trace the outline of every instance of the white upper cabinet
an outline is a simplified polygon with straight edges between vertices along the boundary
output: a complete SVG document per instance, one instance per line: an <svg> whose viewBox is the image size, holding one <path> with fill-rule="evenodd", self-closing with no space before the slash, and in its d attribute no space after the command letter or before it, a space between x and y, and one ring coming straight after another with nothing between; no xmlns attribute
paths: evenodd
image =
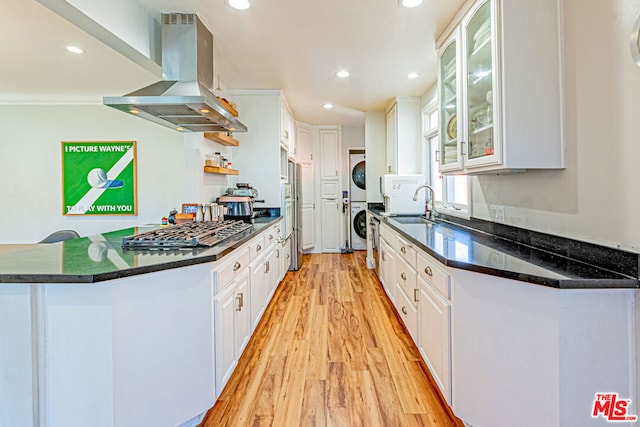
<svg viewBox="0 0 640 427"><path fill-rule="evenodd" d="M311 164L313 161L313 149L312 128L303 124L296 123L295 130L296 128L296 162L307 165Z"/></svg>
<svg viewBox="0 0 640 427"><path fill-rule="evenodd" d="M295 157L295 122L292 114L285 99L282 96L280 107L280 142L288 151L289 158L294 159Z"/></svg>
<svg viewBox="0 0 640 427"><path fill-rule="evenodd" d="M441 142L439 156L441 172L475 174L531 169L555 169L564 167L562 87L562 72L560 60L560 24L558 0L544 0L533 2L506 2L502 0L480 0L472 3L464 14L458 16L446 36L439 41L438 89L441 114L440 125Z"/></svg>
<svg viewBox="0 0 640 427"><path fill-rule="evenodd" d="M387 162L386 173L404 173L408 174L417 173L421 173L421 149L420 147L421 135L420 97L398 97L388 108L386 114L387 152Z"/></svg>
<svg viewBox="0 0 640 427"><path fill-rule="evenodd" d="M339 180L339 172L341 168L340 155L340 130L336 128L337 129L319 129L319 142L321 158L321 180Z"/></svg>

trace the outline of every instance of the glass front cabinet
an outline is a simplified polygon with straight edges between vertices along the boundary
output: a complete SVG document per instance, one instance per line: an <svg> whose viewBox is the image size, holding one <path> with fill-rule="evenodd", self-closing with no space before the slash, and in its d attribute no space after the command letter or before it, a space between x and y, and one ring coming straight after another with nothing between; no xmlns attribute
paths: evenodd
<svg viewBox="0 0 640 427"><path fill-rule="evenodd" d="M440 108L440 138L439 169L442 174L471 174L492 173L531 169L555 169L564 167L564 150L562 124L562 75L560 59L560 37L558 0L542 0L534 2L520 2L497 0L481 0L466 4L466 10L454 27L439 40L438 92Z"/></svg>

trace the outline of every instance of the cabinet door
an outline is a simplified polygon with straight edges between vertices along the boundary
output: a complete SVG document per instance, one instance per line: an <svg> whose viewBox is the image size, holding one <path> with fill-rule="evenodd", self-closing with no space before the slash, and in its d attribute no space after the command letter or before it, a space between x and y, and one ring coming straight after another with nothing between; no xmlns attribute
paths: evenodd
<svg viewBox="0 0 640 427"><path fill-rule="evenodd" d="M460 53L459 32L455 31L450 40L444 46L439 53L439 87L440 117L440 147L438 155L440 172L459 170L463 168L463 158L461 154L460 144L461 138L458 138L463 120L460 114L460 85L459 72L460 64L458 60Z"/></svg>
<svg viewBox="0 0 640 427"><path fill-rule="evenodd" d="M321 160L321 180L339 180L340 162L340 150L339 129L320 129L319 133Z"/></svg>
<svg viewBox="0 0 640 427"><path fill-rule="evenodd" d="M264 286L265 298L264 303L265 309L274 293L276 289L279 282L276 253L277 249L275 249L268 252L265 256L264 265L265 279Z"/></svg>
<svg viewBox="0 0 640 427"><path fill-rule="evenodd" d="M309 205L302 206L302 249L305 250L310 249L314 247L315 235L314 231L315 229L315 212L314 205L313 204Z"/></svg>
<svg viewBox="0 0 640 427"><path fill-rule="evenodd" d="M421 353L441 391L448 403L451 403L451 357L450 348L451 308L450 303L443 298L432 288L430 284L422 279L419 279L420 296L419 309L419 341L418 345Z"/></svg>
<svg viewBox="0 0 640 427"><path fill-rule="evenodd" d="M287 134L289 139L289 157L295 162L297 154L296 152L297 148L296 145L296 141L295 122L293 116L289 110L287 110L287 122L286 126L287 130Z"/></svg>
<svg viewBox="0 0 640 427"><path fill-rule="evenodd" d="M234 369L236 364L234 340L234 322L236 305L235 303L236 289L232 284L214 298L214 314L215 356L216 394L219 395Z"/></svg>
<svg viewBox="0 0 640 427"><path fill-rule="evenodd" d="M394 250L382 239L380 239L380 248L382 252L380 256L381 264L383 267L383 271L381 275L384 287L387 294L395 307L396 304L397 295L396 288L397 290L396 279L396 255Z"/></svg>
<svg viewBox="0 0 640 427"><path fill-rule="evenodd" d="M321 238L322 248L322 252L340 252L340 220L342 216L341 209L341 200L337 199L322 199L321 204L321 226L322 234Z"/></svg>
<svg viewBox="0 0 640 427"><path fill-rule="evenodd" d="M296 128L296 162L303 164L311 164L313 160L313 153L312 136L311 129L304 126L298 125Z"/></svg>
<svg viewBox="0 0 640 427"><path fill-rule="evenodd" d="M251 335L251 315L249 287L249 271L247 270L243 276L239 278L235 288L235 294L236 304L234 330L235 340L235 357L237 362L248 342Z"/></svg>
<svg viewBox="0 0 640 427"><path fill-rule="evenodd" d="M466 167L478 166L499 163L501 153L494 129L495 116L493 108L494 98L494 89L496 85L495 66L495 26L494 22L495 6L493 0L487 0L476 7L462 23L462 35L464 46L464 110L465 121L463 129L466 145L463 149L466 156Z"/></svg>
<svg viewBox="0 0 640 427"><path fill-rule="evenodd" d="M313 248L315 244L315 214L314 191L313 165L308 165L301 168L302 173L301 182L301 192L300 192L302 200L301 205L302 248L304 250Z"/></svg>
<svg viewBox="0 0 640 427"><path fill-rule="evenodd" d="M393 174L398 173L397 166L398 129L397 128L398 118L397 105L395 105L387 112L386 119L386 141L387 147L386 173Z"/></svg>
<svg viewBox="0 0 640 427"><path fill-rule="evenodd" d="M264 263L264 257L259 257L253 261L249 267L250 273L250 284L251 290L250 294L251 320L251 331L255 330L256 325L259 321L264 309L266 296L269 295L265 291L265 277L263 265Z"/></svg>
<svg viewBox="0 0 640 427"><path fill-rule="evenodd" d="M398 312L414 342L414 343L418 344L418 308L414 304L404 293L399 287L399 283L397 286L396 297Z"/></svg>
<svg viewBox="0 0 640 427"><path fill-rule="evenodd" d="M288 114L286 105L283 99L281 99L280 104L280 141L288 150L289 146L289 137L287 125Z"/></svg>

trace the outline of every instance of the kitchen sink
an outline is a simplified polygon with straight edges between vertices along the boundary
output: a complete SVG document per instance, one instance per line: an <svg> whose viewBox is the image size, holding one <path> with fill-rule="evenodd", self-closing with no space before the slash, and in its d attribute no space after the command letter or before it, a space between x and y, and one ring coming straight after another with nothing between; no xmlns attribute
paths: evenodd
<svg viewBox="0 0 640 427"><path fill-rule="evenodd" d="M399 216L390 218L397 222L403 224L423 224L430 225L435 224L435 221L430 220L428 219L424 216Z"/></svg>

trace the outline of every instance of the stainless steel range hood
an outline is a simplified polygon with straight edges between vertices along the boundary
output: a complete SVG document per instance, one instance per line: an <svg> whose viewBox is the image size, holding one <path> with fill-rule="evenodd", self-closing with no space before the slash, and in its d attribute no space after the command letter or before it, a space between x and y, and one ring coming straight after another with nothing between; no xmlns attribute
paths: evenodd
<svg viewBox="0 0 640 427"><path fill-rule="evenodd" d="M162 62L163 80L149 86L119 97L103 97L103 104L180 131L224 131L247 132L247 127L231 114L211 91L213 87L213 36L195 14L162 14Z"/></svg>

